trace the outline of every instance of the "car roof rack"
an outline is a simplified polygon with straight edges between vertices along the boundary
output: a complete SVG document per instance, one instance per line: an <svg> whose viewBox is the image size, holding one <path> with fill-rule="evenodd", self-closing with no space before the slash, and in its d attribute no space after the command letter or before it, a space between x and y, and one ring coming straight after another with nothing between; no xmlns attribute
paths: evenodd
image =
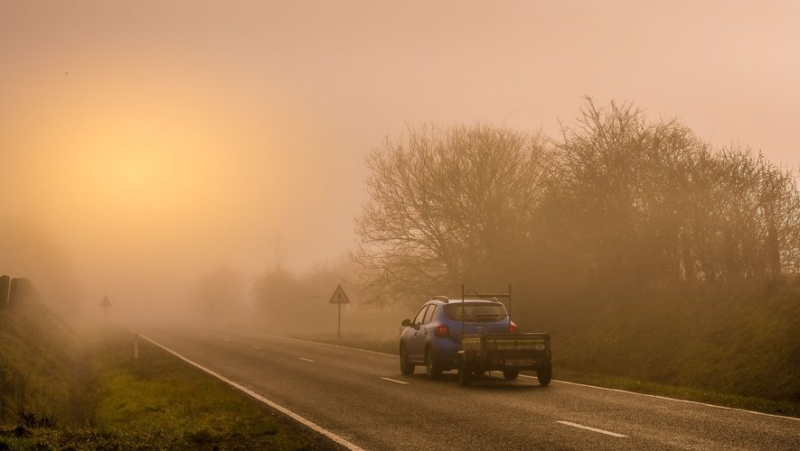
<svg viewBox="0 0 800 451"><path fill-rule="evenodd" d="M511 286L509 283L507 293L480 293L473 289L469 289L465 291L465 285L462 283L461 288L462 293L461 297L462 307L462 338L465 332L465 317L464 313L465 303L466 299L479 299L491 302L503 303L496 298L506 298L508 301L508 312L509 328L511 323Z"/></svg>
<svg viewBox="0 0 800 451"><path fill-rule="evenodd" d="M449 298L446 296L440 295L436 295L438 296L433 296L432 300L437 300L447 303L449 302Z"/></svg>

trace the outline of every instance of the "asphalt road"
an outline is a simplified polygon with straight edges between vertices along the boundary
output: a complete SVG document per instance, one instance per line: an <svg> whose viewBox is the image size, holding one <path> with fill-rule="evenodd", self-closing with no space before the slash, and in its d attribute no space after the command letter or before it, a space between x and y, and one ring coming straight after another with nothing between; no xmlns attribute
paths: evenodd
<svg viewBox="0 0 800 451"><path fill-rule="evenodd" d="M422 367L412 376L401 376L396 356L255 333L203 329L139 327L142 334L190 360L289 410L357 447L372 450L409 449L593 449L697 449L706 450L727 449L800 450L800 420L579 385L554 380L549 387L541 387L534 377L521 377L516 381L505 381L499 374L476 380L470 388L460 387L454 373L447 373L438 381L427 380Z"/></svg>

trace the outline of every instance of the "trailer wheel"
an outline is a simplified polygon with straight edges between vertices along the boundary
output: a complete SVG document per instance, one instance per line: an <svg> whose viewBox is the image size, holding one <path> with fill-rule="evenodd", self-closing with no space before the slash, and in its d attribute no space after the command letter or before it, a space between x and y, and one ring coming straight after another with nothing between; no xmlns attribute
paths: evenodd
<svg viewBox="0 0 800 451"><path fill-rule="evenodd" d="M458 379L459 383L463 386L469 386L471 383L473 374L473 370L470 365L466 360L462 360L459 367L458 372Z"/></svg>
<svg viewBox="0 0 800 451"><path fill-rule="evenodd" d="M517 379L519 374L519 370L515 369L504 369L503 372L504 378L507 380L513 380Z"/></svg>
<svg viewBox="0 0 800 451"><path fill-rule="evenodd" d="M409 362L408 355L407 351L404 346L403 347L401 343L400 350L400 367L402 375L412 375L415 369L415 365Z"/></svg>
<svg viewBox="0 0 800 451"><path fill-rule="evenodd" d="M440 366L434 361L432 353L430 349L428 349L425 354L425 358L426 372L428 378L434 380L439 378L442 374L442 370Z"/></svg>
<svg viewBox="0 0 800 451"><path fill-rule="evenodd" d="M552 377L552 365L548 365L537 370L537 376L540 385L545 386L549 385Z"/></svg>

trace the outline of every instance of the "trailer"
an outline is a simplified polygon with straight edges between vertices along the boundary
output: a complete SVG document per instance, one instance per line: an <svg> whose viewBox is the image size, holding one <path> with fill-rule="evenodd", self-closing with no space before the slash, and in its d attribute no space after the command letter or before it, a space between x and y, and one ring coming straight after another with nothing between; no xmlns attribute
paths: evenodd
<svg viewBox="0 0 800 451"><path fill-rule="evenodd" d="M461 385L469 386L474 375L481 374L487 371L501 371L507 380L513 380L517 378L520 371L529 370L536 371L540 386L546 386L550 383L552 375L552 355L550 345L550 336L545 333L495 333L493 334L471 334L463 336L458 354L458 379Z"/></svg>
<svg viewBox="0 0 800 451"><path fill-rule="evenodd" d="M506 380L515 380L521 371L531 370L535 371L540 385L547 386L552 379L552 354L549 333L519 333L510 331L506 333L488 333L466 334L464 330L464 324L462 320L462 332L457 357L458 379L461 385L469 387L474 376L490 371L501 371ZM509 325L513 324L511 320L511 288L510 284L507 293L479 293L473 290L465 291L462 284L462 307L466 299L489 299L506 298L508 302Z"/></svg>

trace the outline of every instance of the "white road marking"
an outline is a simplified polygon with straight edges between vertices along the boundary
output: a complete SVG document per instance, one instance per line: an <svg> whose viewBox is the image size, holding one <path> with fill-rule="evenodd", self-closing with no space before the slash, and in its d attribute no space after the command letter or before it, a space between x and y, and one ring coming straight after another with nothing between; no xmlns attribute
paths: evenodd
<svg viewBox="0 0 800 451"><path fill-rule="evenodd" d="M405 385L410 385L410 383L409 382L401 381L385 377L381 377L380 379L398 384Z"/></svg>
<svg viewBox="0 0 800 451"><path fill-rule="evenodd" d="M628 436L621 434L613 432L591 427L578 424L566 421L555 421L558 423L569 426L573 427L587 430L619 438L627 438Z"/></svg>
<svg viewBox="0 0 800 451"><path fill-rule="evenodd" d="M299 358L299 360L311 363L315 363L315 361L307 358L301 358L303 357Z"/></svg>
<svg viewBox="0 0 800 451"><path fill-rule="evenodd" d="M228 342L232 341L226 338L224 338L223 341Z"/></svg>
<svg viewBox="0 0 800 451"><path fill-rule="evenodd" d="M260 350L262 350L262 348L258 346L253 346L253 349Z"/></svg>
<svg viewBox="0 0 800 451"><path fill-rule="evenodd" d="M266 398L236 382L225 377L189 359L159 343L139 333L142 338L161 348L180 359L215 377L232 386L288 416L296 421L325 436L348 449L354 451L364 451L363 449L330 431L278 404Z"/></svg>

